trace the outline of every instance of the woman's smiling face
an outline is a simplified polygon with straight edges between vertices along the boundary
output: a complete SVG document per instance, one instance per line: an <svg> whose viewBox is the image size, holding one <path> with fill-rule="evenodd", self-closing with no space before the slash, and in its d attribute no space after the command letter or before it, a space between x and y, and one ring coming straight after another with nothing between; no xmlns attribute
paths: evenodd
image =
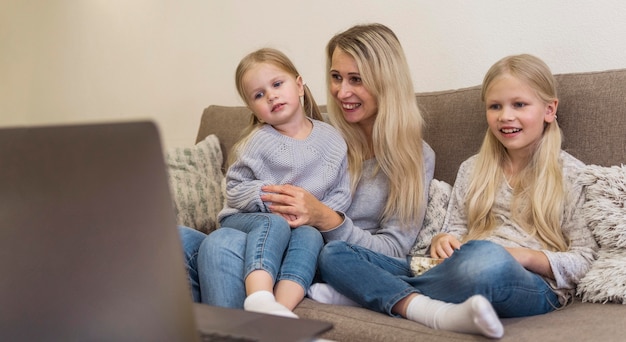
<svg viewBox="0 0 626 342"><path fill-rule="evenodd" d="M360 73L355 60L352 56L337 47L332 54L330 73L331 78L330 87L330 91L336 102L342 110L345 120L350 123L354 123L367 126L373 126L378 110L377 101L363 84Z"/></svg>

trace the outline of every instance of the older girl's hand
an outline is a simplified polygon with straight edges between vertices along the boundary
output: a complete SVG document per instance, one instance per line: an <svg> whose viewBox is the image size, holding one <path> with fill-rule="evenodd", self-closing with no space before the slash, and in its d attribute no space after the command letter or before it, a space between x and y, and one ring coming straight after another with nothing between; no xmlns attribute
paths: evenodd
<svg viewBox="0 0 626 342"><path fill-rule="evenodd" d="M455 249L459 249L461 245L460 241L457 238L450 234L444 233L440 233L435 236L432 240L430 249L430 253L432 258L448 258L453 254Z"/></svg>
<svg viewBox="0 0 626 342"><path fill-rule="evenodd" d="M278 214L284 217L290 217L295 219L287 221L291 227L297 227L303 225L310 225L315 227L321 231L329 230L338 226L343 222L343 218L333 210L321 202L307 191L299 187L291 185L270 185L262 188L265 194L261 195L261 199L265 202L270 202L269 208L271 212Z"/></svg>

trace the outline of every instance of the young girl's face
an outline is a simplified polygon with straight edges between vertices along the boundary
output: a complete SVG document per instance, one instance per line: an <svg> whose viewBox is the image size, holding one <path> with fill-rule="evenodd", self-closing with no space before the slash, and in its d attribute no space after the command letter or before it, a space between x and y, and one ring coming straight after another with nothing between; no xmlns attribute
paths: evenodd
<svg viewBox="0 0 626 342"><path fill-rule="evenodd" d="M269 63L257 63L246 72L242 79L244 87L247 104L259 120L275 127L291 123L296 119L300 119L304 118L305 114L300 102L300 96L304 96L304 88L301 76L296 77L273 64Z"/></svg>
<svg viewBox="0 0 626 342"><path fill-rule="evenodd" d="M511 158L527 158L534 149L535 144L541 139L544 129L544 124L552 122L555 118L558 100L545 103L528 84L509 74L504 74L494 79L486 92L485 100L486 108L486 116L490 131L504 146Z"/></svg>

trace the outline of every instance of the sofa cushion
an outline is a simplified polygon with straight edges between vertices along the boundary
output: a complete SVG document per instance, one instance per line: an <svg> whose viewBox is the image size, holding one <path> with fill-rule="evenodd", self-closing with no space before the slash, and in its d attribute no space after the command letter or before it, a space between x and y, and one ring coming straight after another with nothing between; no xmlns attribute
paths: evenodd
<svg viewBox="0 0 626 342"><path fill-rule="evenodd" d="M581 181L585 187L585 203L583 209L583 215L600 246L598 258L592 265L591 269L581 280L576 291L584 301L605 303L614 302L626 304L626 166L620 166L605 167L594 165L588 165L581 177Z"/></svg>
<svg viewBox="0 0 626 342"><path fill-rule="evenodd" d="M411 255L425 254L429 248L432 238L442 230L445 217L452 188L448 183L433 178L429 187L428 202L423 224L422 228L410 252Z"/></svg>
<svg viewBox="0 0 626 342"><path fill-rule="evenodd" d="M611 304L583 303L577 299L563 310L556 310L548 314L525 317L501 319L506 334L497 342L544 341L558 342L563 341L623 341L623 325L625 308L623 305ZM434 341L494 341L478 335L455 333L450 331L430 329L422 324L361 308L324 304L305 298L294 311L301 318L317 319L334 323L334 328L320 336L325 339L348 342L411 341L427 342Z"/></svg>
<svg viewBox="0 0 626 342"><path fill-rule="evenodd" d="M216 135L210 135L192 147L167 149L166 159L170 184L177 218L177 224L187 226L198 230L207 233L217 228L217 215L223 207L224 198L222 188L224 178L221 168L223 158L218 139Z"/></svg>

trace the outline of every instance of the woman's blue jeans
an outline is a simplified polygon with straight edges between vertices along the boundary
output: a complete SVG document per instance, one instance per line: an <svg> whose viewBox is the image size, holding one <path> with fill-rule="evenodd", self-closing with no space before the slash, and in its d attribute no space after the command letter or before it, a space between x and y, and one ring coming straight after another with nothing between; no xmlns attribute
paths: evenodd
<svg viewBox="0 0 626 342"><path fill-rule="evenodd" d="M261 269L267 271L276 281L291 280L301 285L306 292L315 274L318 255L323 246L323 238L318 230L309 226L302 226L292 230L283 218L275 214L253 213L232 215L222 220L220 228L208 235L191 233L183 228L179 228L183 242L192 292L195 301L226 307L242 308L246 295L244 281L250 272ZM239 229L229 228L233 226Z"/></svg>
<svg viewBox="0 0 626 342"><path fill-rule="evenodd" d="M560 306L557 296L542 277L525 269L500 245L487 241L471 241L464 244L442 263L419 276L412 276L407 259L394 258L374 252L362 247L349 244L343 241L331 241L323 249L319 258L319 268L322 279L347 297L367 308L392 315L393 306L411 293L420 293L434 299L452 303L460 303L474 295L482 295L488 299L500 317L516 317L536 315L552 311Z"/></svg>
<svg viewBox="0 0 626 342"><path fill-rule="evenodd" d="M195 302L200 302L200 288L198 272L197 257L200 247L207 235L197 230L183 226L178 226L179 236L181 240L184 254L185 265L187 270L188 279L191 290L192 297Z"/></svg>

